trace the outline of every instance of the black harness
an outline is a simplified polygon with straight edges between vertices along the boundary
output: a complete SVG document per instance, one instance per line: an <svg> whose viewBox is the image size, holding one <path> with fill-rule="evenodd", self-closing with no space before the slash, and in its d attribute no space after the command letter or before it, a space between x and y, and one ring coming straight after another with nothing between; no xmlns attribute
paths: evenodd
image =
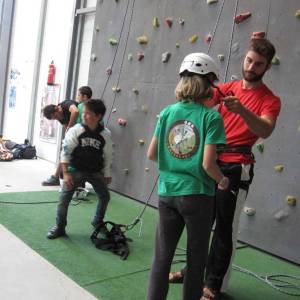
<svg viewBox="0 0 300 300"><path fill-rule="evenodd" d="M90 238L94 244L96 248L103 250L111 251L113 253L120 256L121 260L126 260L129 254L129 247L127 242L133 241L125 236L126 225L118 224L108 221L107 221L95 229Z"/></svg>
<svg viewBox="0 0 300 300"><path fill-rule="evenodd" d="M250 156L254 161L254 156L252 152L252 146L246 145L237 145L233 146L227 145L218 145L217 148L217 154L224 153L235 153L246 154ZM252 182L254 175L254 165L252 162L249 172L249 179L247 180L240 180L239 184L239 188L244 190L248 193L249 188ZM226 163L222 162L222 166L223 165L227 164L231 166L236 165L237 167L241 167L241 163Z"/></svg>

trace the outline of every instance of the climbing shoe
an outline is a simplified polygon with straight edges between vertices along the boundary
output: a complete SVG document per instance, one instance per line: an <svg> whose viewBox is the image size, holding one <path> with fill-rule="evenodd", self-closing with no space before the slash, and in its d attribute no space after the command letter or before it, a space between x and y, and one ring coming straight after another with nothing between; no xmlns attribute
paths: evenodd
<svg viewBox="0 0 300 300"><path fill-rule="evenodd" d="M42 185L45 186L58 186L60 185L59 178L55 177L56 176L51 175L49 178L42 182Z"/></svg>

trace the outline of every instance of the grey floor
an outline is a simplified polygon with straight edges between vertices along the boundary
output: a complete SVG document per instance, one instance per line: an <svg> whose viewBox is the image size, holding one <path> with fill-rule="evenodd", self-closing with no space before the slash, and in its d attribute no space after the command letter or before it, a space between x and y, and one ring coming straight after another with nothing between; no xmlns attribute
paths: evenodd
<svg viewBox="0 0 300 300"><path fill-rule="evenodd" d="M0 279L0 300L60 300L64 299L77 300L94 300L96 298L78 285L30 248L2 225L0 219L0 268L1 272ZM41 182L52 174L55 168L54 164L48 162L43 160L38 159L36 160L17 160L10 162L0 162L0 193L32 191L59 190L59 187L45 187L41 186Z"/></svg>

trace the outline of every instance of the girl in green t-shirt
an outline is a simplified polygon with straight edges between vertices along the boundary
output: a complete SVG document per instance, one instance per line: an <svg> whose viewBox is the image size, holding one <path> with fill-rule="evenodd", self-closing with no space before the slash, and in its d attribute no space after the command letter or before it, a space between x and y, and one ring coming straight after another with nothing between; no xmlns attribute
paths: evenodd
<svg viewBox="0 0 300 300"><path fill-rule="evenodd" d="M198 300L202 297L203 280L212 221L215 189L216 181L219 189L226 189L229 183L228 178L224 177L216 163L216 144L226 144L223 122L219 113L212 109L205 107L202 103L211 97L213 81L218 78L218 67L211 57L203 53L192 53L185 57L181 65L180 72L181 78L176 88L175 92L178 102L165 108L160 114L151 143L148 150L148 158L157 162L160 176L158 185L159 203L159 222L157 227L155 251L147 297L148 300L161 300L166 299L168 291L168 278L173 257L180 237L185 226L187 233L187 270L184 277L183 300Z"/></svg>

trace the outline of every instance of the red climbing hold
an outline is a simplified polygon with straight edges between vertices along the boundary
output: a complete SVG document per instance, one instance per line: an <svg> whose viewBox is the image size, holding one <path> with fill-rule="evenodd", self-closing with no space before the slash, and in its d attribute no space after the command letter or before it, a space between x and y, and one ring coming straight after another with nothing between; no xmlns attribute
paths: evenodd
<svg viewBox="0 0 300 300"><path fill-rule="evenodd" d="M265 32L261 31L259 32L253 32L251 38L252 39L261 39L265 38Z"/></svg>
<svg viewBox="0 0 300 300"><path fill-rule="evenodd" d="M252 14L249 12L245 12L247 13L243 13L239 15L235 16L234 20L236 24L238 24L244 21L249 18Z"/></svg>
<svg viewBox="0 0 300 300"><path fill-rule="evenodd" d="M143 60L145 56L143 52L138 52L137 55L138 61L139 61Z"/></svg>
<svg viewBox="0 0 300 300"><path fill-rule="evenodd" d="M168 27L171 28L173 24L173 18L169 17L170 18L166 18L165 21Z"/></svg>
<svg viewBox="0 0 300 300"><path fill-rule="evenodd" d="M112 73L112 69L110 67L106 69L106 73L109 77Z"/></svg>
<svg viewBox="0 0 300 300"><path fill-rule="evenodd" d="M205 38L205 42L208 43L210 43L212 39L212 37L209 33Z"/></svg>
<svg viewBox="0 0 300 300"><path fill-rule="evenodd" d="M128 122L124 119L120 118L118 119L118 123L120 126L124 126L125 127L127 123Z"/></svg>

